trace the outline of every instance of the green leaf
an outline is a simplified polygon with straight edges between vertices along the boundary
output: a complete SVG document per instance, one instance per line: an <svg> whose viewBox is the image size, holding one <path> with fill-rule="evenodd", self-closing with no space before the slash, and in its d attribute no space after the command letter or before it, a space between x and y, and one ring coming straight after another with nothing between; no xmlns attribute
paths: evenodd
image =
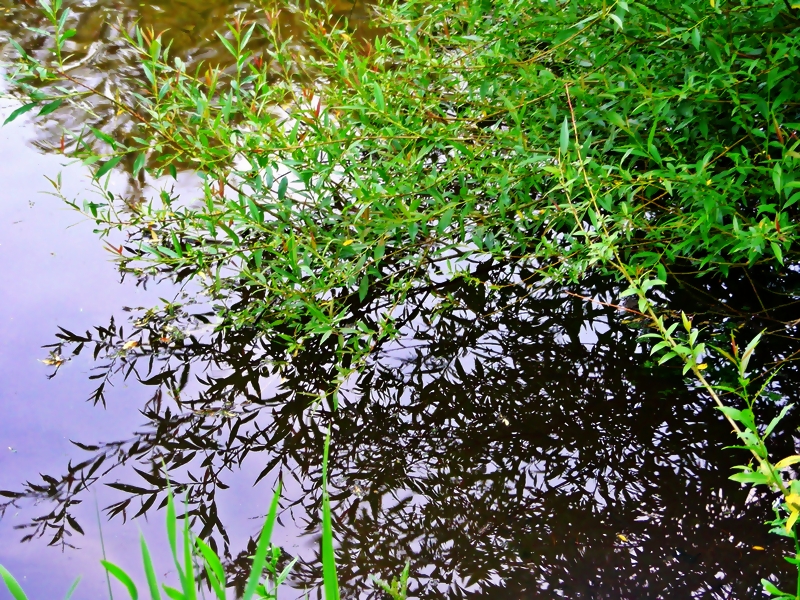
<svg viewBox="0 0 800 600"><path fill-rule="evenodd" d="M161 597L156 576L149 551L144 537L141 533L140 536L140 544L146 578L150 592L151 600L161 600Z"/></svg>
<svg viewBox="0 0 800 600"><path fill-rule="evenodd" d="M81 580L81 576L78 576L74 581L70 587L66 595L65 596L64 600L70 600L77 588Z"/></svg>
<svg viewBox="0 0 800 600"><path fill-rule="evenodd" d="M340 596L333 544L333 538L330 502L327 483L327 477L330 437L330 432L327 433L323 453L322 477L323 511L323 529L321 543L321 551L323 567L323 579L325 594L325 600L340 600Z"/></svg>
<svg viewBox="0 0 800 600"><path fill-rule="evenodd" d="M721 412L727 416L735 421L739 421L741 417L741 411L732 407L726 406L717 407Z"/></svg>
<svg viewBox="0 0 800 600"><path fill-rule="evenodd" d="M239 236L237 235L235 231L220 221L217 226L224 231L237 247L241 245L241 241Z"/></svg>
<svg viewBox="0 0 800 600"><path fill-rule="evenodd" d="M755 423L754 414L752 410L748 408L740 411L739 421L747 427L751 431L757 434L758 432L757 427Z"/></svg>
<svg viewBox="0 0 800 600"><path fill-rule="evenodd" d="M441 236L445 233L447 229L450 225L454 212L454 208L450 207L441 217L437 225L437 231Z"/></svg>
<svg viewBox="0 0 800 600"><path fill-rule="evenodd" d="M385 102L382 90L377 82L373 82L372 84L374 95L375 103L379 111L384 112L385 110Z"/></svg>
<svg viewBox="0 0 800 600"><path fill-rule="evenodd" d="M183 541L184 570L182 580L184 595L187 600L196 600L196 589L194 567L194 556L192 550L193 549L192 536L189 525L190 525L188 502L188 498L184 499L184 516Z"/></svg>
<svg viewBox="0 0 800 600"><path fill-rule="evenodd" d="M795 464L800 463L800 455L791 455L781 460L774 464L774 469L779 470Z"/></svg>
<svg viewBox="0 0 800 600"><path fill-rule="evenodd" d="M359 299L362 303L366 297L368 293L369 287L369 277L366 273L361 279L358 290Z"/></svg>
<svg viewBox="0 0 800 600"><path fill-rule="evenodd" d="M775 242L771 242L771 248L775 257L782 266L784 264L783 253L780 245Z"/></svg>
<svg viewBox="0 0 800 600"><path fill-rule="evenodd" d="M116 148L116 141L109 135L95 128L90 126L89 128L96 138L108 144L113 148Z"/></svg>
<svg viewBox="0 0 800 600"><path fill-rule="evenodd" d="M27 597L19 584L13 576L0 564L0 576L14 599L15 600L27 600Z"/></svg>
<svg viewBox="0 0 800 600"><path fill-rule="evenodd" d="M672 351L670 351L664 355L659 359L658 364L661 365L665 363L676 356L676 352Z"/></svg>
<svg viewBox="0 0 800 600"><path fill-rule="evenodd" d="M723 61L722 59L719 45L708 37L706 37L704 41L709 53L717 64L721 67L723 66Z"/></svg>
<svg viewBox="0 0 800 600"><path fill-rule="evenodd" d="M162 587L164 591L171 600L186 600L184 594L180 591L164 584Z"/></svg>
<svg viewBox="0 0 800 600"><path fill-rule="evenodd" d="M762 473L755 471L749 472L741 472L730 476L729 479L740 483L750 483L756 485L760 485L769 483L769 478Z"/></svg>
<svg viewBox="0 0 800 600"><path fill-rule="evenodd" d="M568 118L565 116L561 127L560 138L560 150L562 155L566 154L569 147L570 135Z"/></svg>
<svg viewBox="0 0 800 600"><path fill-rule="evenodd" d="M692 31L692 43L695 49L699 51L700 47L701 40L701 36L699 28L695 27Z"/></svg>
<svg viewBox="0 0 800 600"><path fill-rule="evenodd" d="M220 32L216 32L217 37L218 37L223 45L227 50L233 57L237 57L238 53L229 40L223 36Z"/></svg>
<svg viewBox="0 0 800 600"><path fill-rule="evenodd" d="M178 259L179 255L173 250L164 246L160 245L158 247L158 251L162 254L174 259Z"/></svg>
<svg viewBox="0 0 800 600"><path fill-rule="evenodd" d="M261 224L264 222L264 216L263 212L253 200L249 195L247 201L249 211L253 219L257 222Z"/></svg>
<svg viewBox="0 0 800 600"><path fill-rule="evenodd" d="M156 85L156 82L153 70L150 67L146 62L142 62L140 65L146 77L151 85L154 86Z"/></svg>
<svg viewBox="0 0 800 600"><path fill-rule="evenodd" d="M266 557L271 539L272 532L277 516L281 491L281 483L279 482L273 496L269 512L261 531L257 545L256 553L253 559L253 563L242 600L252 600L266 565Z"/></svg>
<svg viewBox="0 0 800 600"><path fill-rule="evenodd" d="M787 209L799 201L800 201L800 192L795 192L797 193L792 194L787 200L784 205L784 210Z"/></svg>
<svg viewBox="0 0 800 600"><path fill-rule="evenodd" d="M784 598L795 598L794 595L783 592L773 584L766 579L762 579L761 582L763 587L765 591L775 597Z"/></svg>
<svg viewBox="0 0 800 600"><path fill-rule="evenodd" d="M658 352L660 350L671 345L670 344L667 340L663 340L656 344L655 344L651 350L650 354L651 356Z"/></svg>
<svg viewBox="0 0 800 600"><path fill-rule="evenodd" d="M750 360L756 347L760 341L763 332L756 335L747 346L742 356L739 367L740 376L744 378Z"/></svg>
<svg viewBox="0 0 800 600"><path fill-rule="evenodd" d="M40 104L37 102L31 102L33 103L26 104L18 108L11 113L4 121L3 126L13 121L20 116L38 106Z"/></svg>
<svg viewBox="0 0 800 600"><path fill-rule="evenodd" d="M763 438L767 438L771 434L775 428L790 410L793 408L794 404L787 404L781 411L778 416L772 419L765 431Z"/></svg>
<svg viewBox="0 0 800 600"><path fill-rule="evenodd" d="M94 179L99 179L105 175L119 163L122 159L124 155L118 155L107 161L101 165L95 173Z"/></svg>
<svg viewBox="0 0 800 600"><path fill-rule="evenodd" d="M11 44L17 51L22 58L26 58L29 56L28 55L24 50L19 44L19 43L12 39L8 41L11 43Z"/></svg>
<svg viewBox="0 0 800 600"><path fill-rule="evenodd" d="M45 116L55 111L62 105L63 101L62 99L58 99L44 105L39 112L37 116Z"/></svg>
<svg viewBox="0 0 800 600"><path fill-rule="evenodd" d="M174 252L179 258L183 258L183 250L175 232L171 230L170 235L173 246Z"/></svg>
<svg viewBox="0 0 800 600"><path fill-rule="evenodd" d="M183 580L183 576L181 567L177 552L177 519L171 487L168 487L166 518L166 526L168 537L168 542L170 546L174 563L181 580Z"/></svg>
<svg viewBox="0 0 800 600"><path fill-rule="evenodd" d="M132 175L134 179L138 177L140 172L144 168L146 160L146 154L143 152L137 155L134 161Z"/></svg>
<svg viewBox="0 0 800 600"><path fill-rule="evenodd" d="M100 560L101 563L109 574L116 578L127 590L131 600L138 600L138 591L133 581L128 574L116 565L105 560Z"/></svg>
<svg viewBox="0 0 800 600"><path fill-rule="evenodd" d="M146 244L140 242L139 247L140 249L153 255L160 258L160 254L158 250Z"/></svg>
<svg viewBox="0 0 800 600"><path fill-rule="evenodd" d="M210 546L198 538L195 543L203 558L205 568L209 582L216 595L218 600L226 600L225 591L227 585L225 571L217 555Z"/></svg>

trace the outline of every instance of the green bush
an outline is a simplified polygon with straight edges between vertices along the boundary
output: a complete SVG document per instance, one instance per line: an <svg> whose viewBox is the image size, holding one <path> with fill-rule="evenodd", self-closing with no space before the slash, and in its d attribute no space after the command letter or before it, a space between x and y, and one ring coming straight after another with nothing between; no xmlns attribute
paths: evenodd
<svg viewBox="0 0 800 600"><path fill-rule="evenodd" d="M796 10L774 1L714 4L707 2L502 2L406 2L380 8L382 35L372 43L357 41L341 21L334 21L319 8L306 16L319 52L299 58L289 40L281 40L275 17L261 34L271 43L261 55L247 48L255 27L232 26L221 38L232 55L233 67L192 72L153 33L132 30L130 42L140 56L144 86L131 83L131 98L114 99L139 130L127 146L94 128L65 132L69 146L102 177L125 157L132 158L134 176L145 170L159 176L189 165L206 180L204 204L179 203L164 190L159 199L126 213L90 202L84 207L103 230L121 228L137 234L122 253L123 264L167 267L183 278L202 278L217 298L248 300L224 311L231 326L256 324L268 335L285 341L289 354L305 344L336 344L342 356L361 357L379 339L393 333L391 312L411 289L432 286L437 278L468 277L459 259L480 253L551 276L577 278L589 268L640 275L648 270L717 273L752 264L793 265L798 198L796 112L798 43ZM86 110L87 86L64 70L62 52L47 64L22 53L11 79L29 101L20 109L49 114L68 104ZM57 29L65 27L50 6Z"/></svg>

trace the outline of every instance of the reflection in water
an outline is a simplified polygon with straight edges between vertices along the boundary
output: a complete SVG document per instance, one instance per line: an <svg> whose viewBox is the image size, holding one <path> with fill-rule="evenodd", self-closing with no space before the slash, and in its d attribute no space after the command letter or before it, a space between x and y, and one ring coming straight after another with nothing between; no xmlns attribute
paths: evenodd
<svg viewBox="0 0 800 600"><path fill-rule="evenodd" d="M218 37L218 32L230 38L225 23L237 23L246 28L253 24L257 25L248 47L253 54L254 64L271 66L264 57L272 49L261 28L271 19L277 19L281 39L287 41L298 62L312 51L300 14L286 2L267 0L257 3L226 0L159 0L152 3L135 0L64 0L72 15L66 26L77 31L66 43L63 53L66 58L64 70L71 79L74 89L92 89L91 98L80 101L92 104L72 111L66 104L48 116L37 120L36 139L32 142L40 151L75 155L82 140L68 132L80 131L88 125L97 128L123 144L132 145L134 136L142 134L140 124L119 108L119 104L135 106L135 96L146 83L140 57L132 49L124 37L132 34L132 25L137 22L146 35L161 34L164 46L170 45L169 56L181 58L190 73L199 69L201 75L209 68L234 69L234 61ZM14 39L30 54L47 63L52 39L35 30L47 31L51 29L36 1L0 0L0 42ZM366 32L367 8L364 0L338 0L328 4L333 19L346 19L353 31ZM129 176L127 196L141 196L141 182ZM125 156L118 168L128 173L133 171L134 154ZM5 53L17 53L10 45L6 45Z"/></svg>
<svg viewBox="0 0 800 600"><path fill-rule="evenodd" d="M216 501L240 471L293 481L282 503L284 523L314 540L319 530L321 450L326 426L332 428L331 477L341 574L348 598L368 589L369 574L394 575L410 560L414 595L427 598L505 597L632 598L740 598L756 596L760 579L782 568L783 538L767 535L768 502L749 497L726 477L741 457L724 448L732 434L710 403L682 384L677 371L649 369L647 356L637 352L636 334L614 307L588 302L567 292L609 298L613 291L592 280L581 290L516 287L503 266L476 266L487 281L505 284L490 296L482 286L451 284L443 291L462 307L434 317L424 311L428 298L422 292L406 308L403 340L379 351L368 370L341 395L337 412L319 397L331 376L330 365L320 353L299 356L279 374L272 367L282 350L265 345L255 331L213 331L202 309L190 303L159 314L137 312L133 331L114 323L81 336L62 330L56 354L93 353L97 361L95 403L114 402L108 384L127 379L152 388L141 412L149 424L124 440L81 440L84 455L64 473L29 485L7 506L25 507L27 498L46 499L47 512L31 518L23 533L62 543L72 528L70 504L99 482L123 492L124 498L107 508L108 515L129 518L156 510L163 503L166 483L159 471L163 459L179 492L186 494L196 528L226 554L227 568L243 582L249 548L231 549ZM301 589L320 586L319 560L310 544L301 549L292 584ZM775 452L792 452L792 432L800 419L783 421L778 437L788 445ZM262 508L236 518L258 517Z"/></svg>
<svg viewBox="0 0 800 600"><path fill-rule="evenodd" d="M650 370L647 355L638 352L636 333L615 307L592 303L574 295L614 297L614 290L599 281L586 281L585 289L525 288L501 265L479 265L475 276L499 286L489 295L485 287L457 282L419 291L406 308L401 341L379 350L369 367L341 396L335 412L326 393L335 368L323 352L300 354L286 367L283 347L269 345L252 329L215 331L205 308L188 300L161 313L133 310L132 323L110 323L81 335L62 329L52 355L65 358L88 355L95 360L93 403L114 402L113 385L126 381L148 392L140 412L147 422L124 439L81 439L64 473L33 478L19 490L5 492L1 513L19 510L26 520L20 535L68 546L82 527L73 509L98 484L111 486L122 496L105 510L114 522L154 513L164 504L166 484L161 468L164 463L178 492L186 495L197 531L227 556L226 566L241 586L253 546L234 548L216 501L244 473L255 473L249 481L292 481L282 502L284 525L312 540L319 532L321 448L326 427L332 429L331 476L341 572L347 597L361 594L371 573L391 577L410 560L414 595L421 597L744 598L757 595L760 579L783 568L784 540L766 533L769 504L756 496L750 498L726 477L741 457L722 447L733 442L730 430L701 395L684 387L677 370ZM228 18L254 18L251 3L112 0L71 4L78 33L70 42L72 74L104 89L110 98L128 98L138 67L114 26L117 17L168 32L174 53L194 66L203 61L225 62L223 49L212 33ZM699 306L713 299L712 312L730 326L783 333L796 316L796 274L761 281L755 273L723 282L693 282L671 292L677 306ZM45 38L24 28L43 25L33 2L5 2L0 28L32 50L44 48ZM319 560L311 543L302 548L292 583L299 589L320 586ZM73 113L60 109L38 134L37 147L58 151L63 127L72 128ZM96 107L97 125L121 140L131 134L131 124L102 102ZM773 334L759 348L761 363L792 357L792 341ZM782 421L776 455L793 454L797 415ZM795 394L796 368L789 362L772 388L786 399ZM431 295L446 296L460 308L432 315ZM302 32L292 13L282 12L283 26L302 43ZM263 507L235 516L253 529ZM365 13L346 3L338 12L360 18Z"/></svg>

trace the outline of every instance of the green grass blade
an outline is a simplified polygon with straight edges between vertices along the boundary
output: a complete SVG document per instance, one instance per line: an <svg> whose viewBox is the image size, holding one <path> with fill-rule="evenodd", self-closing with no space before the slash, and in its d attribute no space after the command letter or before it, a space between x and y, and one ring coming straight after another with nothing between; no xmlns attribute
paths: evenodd
<svg viewBox="0 0 800 600"><path fill-rule="evenodd" d="M251 600L256 592L263 570L266 564L266 557L268 548L271 538L272 531L277 517L277 513L281 491L280 481L273 496L270 510L264 524L258 541L256 553L253 561L252 570L248 579L244 594L241 600Z"/></svg>
<svg viewBox="0 0 800 600"><path fill-rule="evenodd" d="M294 558L290 563L286 565L286 566L276 578L275 581L276 588L285 581L294 566L297 562L298 558Z"/></svg>
<svg viewBox="0 0 800 600"><path fill-rule="evenodd" d="M193 550L192 535L189 527L190 523L188 505L188 497L184 505L184 521L183 538L184 570L183 585L185 598L188 600L196 600L196 593L193 558L194 558Z"/></svg>
<svg viewBox="0 0 800 600"><path fill-rule="evenodd" d="M163 588L168 597L172 600L185 600L184 596L179 590L163 584Z"/></svg>
<svg viewBox="0 0 800 600"><path fill-rule="evenodd" d="M327 475L330 435L330 431L326 438L324 447L322 473L323 513L323 530L321 543L322 547L323 579L326 600L339 600L340 596L333 544L332 522L327 483Z"/></svg>
<svg viewBox="0 0 800 600"><path fill-rule="evenodd" d="M226 577L224 569L217 555L212 548L200 539L194 541L204 560L205 569L211 586L215 593L218 600L226 600L225 594L226 584Z"/></svg>
<svg viewBox="0 0 800 600"><path fill-rule="evenodd" d="M68 591L65 597L65 600L70 600L76 589L81 580L80 576L76 578L76 579L71 586Z"/></svg>
<svg viewBox="0 0 800 600"><path fill-rule="evenodd" d="M178 558L177 547L177 520L173 496L171 487L168 483L167 511L166 512L166 525L168 538L174 562L180 579L183 583L184 577L180 562Z"/></svg>
<svg viewBox="0 0 800 600"><path fill-rule="evenodd" d="M143 534L140 534L140 542L144 569L150 592L151 600L161 600L161 597L156 575L154 569L149 551Z"/></svg>
<svg viewBox="0 0 800 600"><path fill-rule="evenodd" d="M101 563L109 574L116 578L127 590L131 600L138 600L138 591L132 579L118 566L103 559Z"/></svg>
<svg viewBox="0 0 800 600"><path fill-rule="evenodd" d="M98 527L100 543L103 560L107 560L107 557L104 543L104 539L102 529L102 525L99 508L96 495L95 496L95 504L96 516ZM108 571L106 571L106 580L108 591L109 596L109 600L113 600L113 594L111 586L111 582L110 577Z"/></svg>
<svg viewBox="0 0 800 600"><path fill-rule="evenodd" d="M19 584L13 576L0 564L0 576L14 599L15 600L27 600L27 597Z"/></svg>

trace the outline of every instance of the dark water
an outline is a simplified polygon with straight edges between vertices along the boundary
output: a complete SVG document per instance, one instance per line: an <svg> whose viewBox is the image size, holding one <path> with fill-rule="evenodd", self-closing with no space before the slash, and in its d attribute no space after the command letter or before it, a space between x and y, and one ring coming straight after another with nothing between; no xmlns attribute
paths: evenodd
<svg viewBox="0 0 800 600"><path fill-rule="evenodd" d="M276 543L298 560L286 599L319 592L320 471L324 432L332 431L330 473L340 573L346 597L379 596L368 575L391 576L411 562L412 595L425 598L758 598L761 577L786 578L787 540L768 534L769 504L726 478L745 457L723 447L735 440L709 400L681 380L679 369L653 369L638 348L635 328L617 308L587 301L583 296L614 302L616 288L599 278L569 289L543 284L531 289L516 284L518 274L505 265L475 264L481 280L504 285L490 296L483 287L455 286L449 291L462 307L431 321L424 294L411 300L405 313L402 340L380 350L363 375L349 384L336 411L318 396L330 380L330 356L303 354L282 374L270 365L281 354L251 331L214 332L205 308L168 282L120 280L91 227L60 206L57 199L36 194L61 167L54 149L59 129L56 121L39 129L22 123L2 130L0 237L0 489L20 496L6 498L0 526L0 562L17 574L33 598L63 594L76 574L86 575L75 598L107 596L98 562L101 555L95 501L109 558L139 574L138 530L152 542L159 573L171 576L162 526L165 483L159 472L163 460L178 491L186 495L195 530L216 544L232 577L242 581L255 536L277 480L285 485ZM110 86L134 65L108 23L116 13L175 31L175 52L199 60L217 57L211 33L225 18L244 13L248 5L223 2L115 2L75 4L80 21L77 54L87 58L85 74L101 68ZM765 326L770 333L758 353L762 364L789 357L797 349L795 329L784 324L800 316L793 272L779 278L771 274L736 274L726 283L690 280L668 292L673 305L697 310L696 324L711 318L749 335ZM24 3L4 4L5 30L35 47L37 40L22 28L38 21L34 10ZM789 361L772 387L780 400L760 407L767 418L797 396L798 373ZM775 455L794 453L799 417L790 415L776 434ZM63 170L70 194L83 194L87 176L78 166ZM161 296L182 304L171 317L145 313ZM68 360L57 369L37 361L52 351ZM124 136L124 126L100 110L106 128ZM121 175L115 183L122 192L133 184ZM286 28L298 26L293 16L285 12ZM182 173L188 195L192 178Z"/></svg>

